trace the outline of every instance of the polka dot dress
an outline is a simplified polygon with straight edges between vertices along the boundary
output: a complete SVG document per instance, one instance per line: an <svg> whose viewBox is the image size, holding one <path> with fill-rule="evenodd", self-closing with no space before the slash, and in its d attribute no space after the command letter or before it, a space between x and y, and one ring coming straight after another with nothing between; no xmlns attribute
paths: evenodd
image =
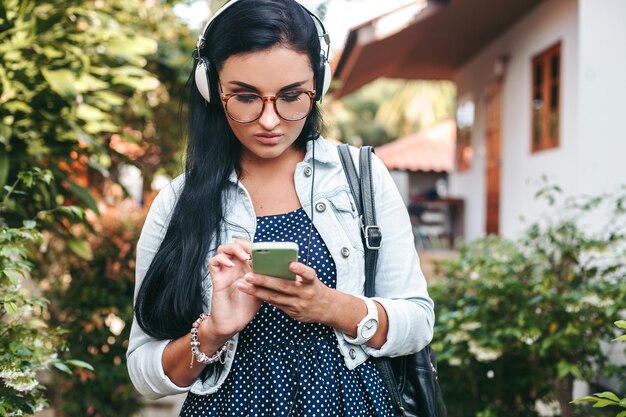
<svg viewBox="0 0 626 417"><path fill-rule="evenodd" d="M337 340L332 328L316 323L301 323L265 302L255 317L240 334L238 345L232 368L224 383L216 393L208 395L189 394L179 416L193 417L392 417L391 400L375 366L369 361L349 371L337 346ZM303 208L286 214L258 217L255 241L296 241L299 246L299 261L305 263L309 251L309 264L315 269L320 280L329 287L336 288L336 268L330 253L315 228L311 229L311 250L307 251L310 221Z"/></svg>

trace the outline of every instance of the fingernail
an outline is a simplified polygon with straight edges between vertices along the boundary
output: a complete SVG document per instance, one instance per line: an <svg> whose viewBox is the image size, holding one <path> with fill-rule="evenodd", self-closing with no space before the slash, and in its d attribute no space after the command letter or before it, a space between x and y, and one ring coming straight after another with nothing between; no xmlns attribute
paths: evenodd
<svg viewBox="0 0 626 417"><path fill-rule="evenodd" d="M246 273L244 276L245 280L249 282L254 282L256 280L256 276L252 273Z"/></svg>

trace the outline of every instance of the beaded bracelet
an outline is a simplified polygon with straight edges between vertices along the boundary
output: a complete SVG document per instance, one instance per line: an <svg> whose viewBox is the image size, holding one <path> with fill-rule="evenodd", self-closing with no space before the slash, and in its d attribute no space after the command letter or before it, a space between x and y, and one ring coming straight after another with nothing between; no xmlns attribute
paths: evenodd
<svg viewBox="0 0 626 417"><path fill-rule="evenodd" d="M208 356L199 350L200 344L198 334L198 330L203 320L209 317L209 314L203 313L193 322L191 330L191 351L192 355L190 364L190 368L193 368L194 357L198 363L210 364L218 361L224 365L225 357L224 353L227 351L231 341L228 341L217 350L212 356Z"/></svg>

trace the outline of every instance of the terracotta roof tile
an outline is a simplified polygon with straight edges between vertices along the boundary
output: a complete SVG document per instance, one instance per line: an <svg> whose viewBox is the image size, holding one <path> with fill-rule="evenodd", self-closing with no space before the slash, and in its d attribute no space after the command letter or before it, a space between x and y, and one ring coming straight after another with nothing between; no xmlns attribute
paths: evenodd
<svg viewBox="0 0 626 417"><path fill-rule="evenodd" d="M454 164L454 156L456 133L456 123L452 120L447 120L431 127L424 129L417 133L406 136L376 148L375 153L383 162L389 170L427 171L446 172L452 171Z"/></svg>

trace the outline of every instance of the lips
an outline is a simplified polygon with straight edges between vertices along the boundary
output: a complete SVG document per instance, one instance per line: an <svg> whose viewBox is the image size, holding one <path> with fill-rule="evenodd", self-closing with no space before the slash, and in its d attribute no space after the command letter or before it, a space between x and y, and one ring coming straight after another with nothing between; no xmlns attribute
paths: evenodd
<svg viewBox="0 0 626 417"><path fill-rule="evenodd" d="M258 134L255 134L254 137L257 141L265 145L274 145L278 143L283 136L283 134L277 133L262 133Z"/></svg>

